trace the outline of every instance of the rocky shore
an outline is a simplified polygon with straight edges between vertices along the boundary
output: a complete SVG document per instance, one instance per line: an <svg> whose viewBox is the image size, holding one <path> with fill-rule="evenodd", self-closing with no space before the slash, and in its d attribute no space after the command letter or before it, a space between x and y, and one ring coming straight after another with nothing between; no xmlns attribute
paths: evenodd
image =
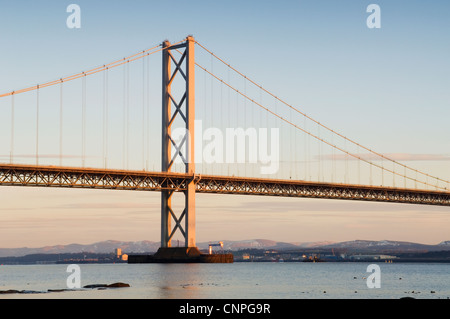
<svg viewBox="0 0 450 319"><path fill-rule="evenodd" d="M17 290L13 289L5 290L0 290L0 295L5 294L38 294L49 293L69 291L75 291L73 290L79 291L90 290L94 289L101 290L113 288L123 288L130 287L130 285L126 283L118 282L110 284L94 284L86 285L79 289L49 289L46 291L24 290Z"/></svg>

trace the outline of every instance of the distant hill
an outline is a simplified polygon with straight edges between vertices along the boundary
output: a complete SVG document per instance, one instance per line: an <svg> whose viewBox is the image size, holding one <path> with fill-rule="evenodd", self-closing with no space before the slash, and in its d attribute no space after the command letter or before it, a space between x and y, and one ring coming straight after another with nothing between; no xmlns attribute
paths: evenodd
<svg viewBox="0 0 450 319"><path fill-rule="evenodd" d="M391 252L418 252L435 251L450 250L450 242L448 241L442 242L436 245L430 245L417 243L398 241L380 240L382 241L357 240L349 241L337 243L321 246L321 248L345 249L354 252Z"/></svg>
<svg viewBox="0 0 450 319"><path fill-rule="evenodd" d="M334 243L330 242L315 242L295 243L281 242L264 239L249 239L251 240L227 241L223 241L224 246L224 250L238 251L244 249L267 249L282 250L305 249L324 249L345 250L349 252L401 252L450 251L450 241L444 241L435 245L429 245L417 243L384 240L380 241L358 240ZM113 253L116 248L120 248L124 254L141 253L152 253L157 251L160 246L160 242L146 241L127 242L112 240L109 240L86 245L76 244L48 246L37 248L0 248L0 257L18 257L33 254L52 254L75 253L85 252L102 254ZM207 250L210 242L198 243L198 247L203 250Z"/></svg>
<svg viewBox="0 0 450 319"><path fill-rule="evenodd" d="M233 251L243 249L252 249L250 248L259 249L284 249L297 248L298 245L291 243L283 242L279 242L271 240L263 239L250 239L252 240L229 241L223 241L224 250L231 250ZM199 243L198 246L201 249L208 249L210 242L205 242L203 243Z"/></svg>
<svg viewBox="0 0 450 319"><path fill-rule="evenodd" d="M160 245L159 242L146 241L126 242L112 240L104 241L86 245L78 244L48 246L37 248L30 248L26 247L18 248L0 248L0 257L8 257L13 256L17 257L32 254L46 254L73 253L87 252L104 254L102 253L114 253L116 248L121 248L123 253L135 253L156 252Z"/></svg>

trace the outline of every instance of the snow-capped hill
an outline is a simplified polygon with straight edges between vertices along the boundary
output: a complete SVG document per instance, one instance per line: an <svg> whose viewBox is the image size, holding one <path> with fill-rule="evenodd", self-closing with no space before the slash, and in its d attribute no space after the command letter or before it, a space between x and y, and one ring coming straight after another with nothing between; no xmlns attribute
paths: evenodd
<svg viewBox="0 0 450 319"><path fill-rule="evenodd" d="M383 240L379 241L361 240L350 241L342 242L324 246L321 247L323 248L346 249L358 251L381 251L379 252L388 251L425 251L438 250L440 246L436 245L429 245L409 242L397 241ZM446 246L441 245L440 248L447 247L450 249L450 245Z"/></svg>
<svg viewBox="0 0 450 319"><path fill-rule="evenodd" d="M21 248L0 248L0 257L6 257L13 256L17 257L32 254L41 254L76 253L84 252L95 253L114 253L115 249L120 248L122 252L127 254L132 253L156 252L160 245L159 242L146 241L126 242L111 240L104 241L86 245L80 244L74 244L62 245L48 246L36 248L29 248L25 247Z"/></svg>
<svg viewBox="0 0 450 319"><path fill-rule="evenodd" d="M399 246L400 244L399 242L384 240L376 242L376 245L381 246Z"/></svg>
<svg viewBox="0 0 450 319"><path fill-rule="evenodd" d="M299 247L304 248L312 248L325 246L335 244L335 242L331 241L319 241L315 242L299 242L291 243Z"/></svg>
<svg viewBox="0 0 450 319"><path fill-rule="evenodd" d="M229 251L236 251L246 249L263 249L286 250L311 249L341 250L359 252L388 252L439 251L450 250L450 241L444 241L438 244L430 245L408 242L384 240L377 241L365 240L357 240L333 243L334 242L313 242L295 243L281 242L264 239L252 239L248 240L223 241L224 246L223 249ZM33 254L44 254L77 253L84 252L88 253L113 254L116 248L120 248L123 254L144 253L155 253L160 246L160 242L144 241L127 242L112 240L103 241L91 244L75 244L48 246L37 248L0 248L0 257L18 257ZM204 251L208 250L210 244L218 242L205 242L197 244L200 249ZM178 243L172 243L175 248Z"/></svg>
<svg viewBox="0 0 450 319"><path fill-rule="evenodd" d="M223 241L223 250L228 250L235 251L245 249L280 249L293 248L297 247L295 244L264 239L253 239L249 240L227 241ZM198 247L203 250L208 249L209 245L217 242L204 242L202 243L198 243Z"/></svg>

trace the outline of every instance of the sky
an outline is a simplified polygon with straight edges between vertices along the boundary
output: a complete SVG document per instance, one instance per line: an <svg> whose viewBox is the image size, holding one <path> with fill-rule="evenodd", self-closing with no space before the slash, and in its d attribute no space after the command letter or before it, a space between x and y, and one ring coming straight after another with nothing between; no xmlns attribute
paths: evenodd
<svg viewBox="0 0 450 319"><path fill-rule="evenodd" d="M385 154L408 154L406 164L450 180L448 165L450 144L448 119L450 115L450 40L449 2L441 1L426 2L420 1L217 1L8 1L0 0L0 37L2 44L0 55L0 94L56 79L113 61L159 44L167 39L175 43L190 35L241 71L304 112L339 132ZM433 244L449 239L450 213L447 207L327 200L196 194L197 242L261 238L291 242L342 241L359 239L409 241ZM127 241L160 240L160 194L143 192L2 187L0 191L0 247L37 247L56 244L87 243L111 239ZM81 28L68 28L66 21L70 14L65 10L73 2L81 7ZM366 21L370 14L366 9L373 2L381 8L381 28L368 28ZM33 120L25 108L16 110L16 119ZM28 135L26 126L18 121L15 138ZM2 154L8 149L6 133L0 129L5 139L0 138ZM0 105L6 110L10 103L5 100ZM158 98L161 92L153 92Z"/></svg>

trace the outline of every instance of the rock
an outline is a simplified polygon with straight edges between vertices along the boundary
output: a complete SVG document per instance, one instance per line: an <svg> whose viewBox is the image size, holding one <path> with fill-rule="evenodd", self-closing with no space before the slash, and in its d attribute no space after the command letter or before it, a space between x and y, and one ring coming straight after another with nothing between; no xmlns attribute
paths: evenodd
<svg viewBox="0 0 450 319"><path fill-rule="evenodd" d="M110 284L92 284L84 286L83 288L117 288L126 287L130 287L130 285L126 283L118 282Z"/></svg>
<svg viewBox="0 0 450 319"><path fill-rule="evenodd" d="M117 288L126 287L130 287L130 285L126 283L118 282L116 283L115 283L107 285L108 288Z"/></svg>
<svg viewBox="0 0 450 319"><path fill-rule="evenodd" d="M41 291L25 290L19 290L9 289L11 290L6 290L0 291L0 294L31 294L46 293Z"/></svg>
<svg viewBox="0 0 450 319"><path fill-rule="evenodd" d="M71 289L49 289L46 291L51 292L61 292L73 290Z"/></svg>
<svg viewBox="0 0 450 319"><path fill-rule="evenodd" d="M83 286L83 288L104 288L108 286L109 285L103 284L91 284L89 285Z"/></svg>
<svg viewBox="0 0 450 319"><path fill-rule="evenodd" d="M18 293L25 294L34 294L47 293L44 291L39 291L27 290L23 290Z"/></svg>
<svg viewBox="0 0 450 319"><path fill-rule="evenodd" d="M46 291L21 290L10 289L8 290L0 290L0 294L32 294L45 293L58 292L73 291L73 289L49 289ZM126 283L118 282L110 284L92 284L84 286L83 288L96 288L100 289L115 288L130 287L130 285Z"/></svg>
<svg viewBox="0 0 450 319"><path fill-rule="evenodd" d="M9 290L4 290L0 291L0 294L11 294L20 293L20 291L11 289Z"/></svg>

